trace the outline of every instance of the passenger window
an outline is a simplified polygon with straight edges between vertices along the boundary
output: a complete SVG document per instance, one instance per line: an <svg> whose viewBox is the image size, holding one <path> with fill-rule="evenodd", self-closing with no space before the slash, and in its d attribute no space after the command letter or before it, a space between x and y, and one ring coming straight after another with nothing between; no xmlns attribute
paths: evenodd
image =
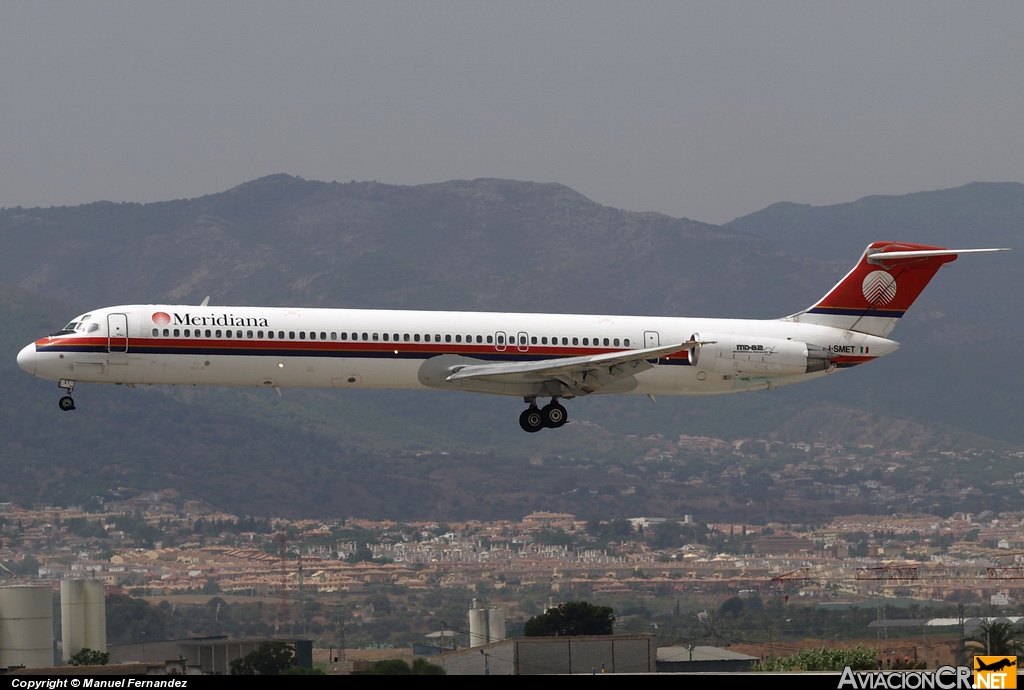
<svg viewBox="0 0 1024 690"><path fill-rule="evenodd" d="M273 331L269 331L267 332L267 336L269 339L273 339L274 337L274 333Z"/></svg>
<svg viewBox="0 0 1024 690"><path fill-rule="evenodd" d="M630 345L630 341L627 337L625 340L624 338L624 346L628 346L627 347Z"/></svg>
<svg viewBox="0 0 1024 690"><path fill-rule="evenodd" d="M441 335L439 334L435 334L434 337L434 342L441 342Z"/></svg>
<svg viewBox="0 0 1024 690"><path fill-rule="evenodd" d="M562 340L562 345L568 345L568 339L567 337L563 337Z"/></svg>
<svg viewBox="0 0 1024 690"><path fill-rule="evenodd" d="M165 329L167 328L163 329L163 335L164 337L168 337L169 335L169 329Z"/></svg>
<svg viewBox="0 0 1024 690"><path fill-rule="evenodd" d="M289 334L289 339L292 340L296 339L296 334L294 331L290 331Z"/></svg>
<svg viewBox="0 0 1024 690"><path fill-rule="evenodd" d="M331 332L331 340L334 341L338 340L338 336L337 332Z"/></svg>
<svg viewBox="0 0 1024 690"><path fill-rule="evenodd" d="M536 345L538 342L538 340L536 336L532 336L534 337L531 337L531 344Z"/></svg>
<svg viewBox="0 0 1024 690"><path fill-rule="evenodd" d="M582 344L585 346L589 344L588 339L589 338L583 338L582 340Z"/></svg>
<svg viewBox="0 0 1024 690"><path fill-rule="evenodd" d="M383 335L383 339L384 341L388 341L389 339L389 334L385 333Z"/></svg>
<svg viewBox="0 0 1024 690"><path fill-rule="evenodd" d="M215 332L216 337L218 338L222 337L222 331L219 329L218 328Z"/></svg>
<svg viewBox="0 0 1024 690"><path fill-rule="evenodd" d="M410 342L410 334L406 333L404 334L403 335L403 341L406 342Z"/></svg>
<svg viewBox="0 0 1024 690"><path fill-rule="evenodd" d="M211 331L210 329L206 329L205 332L205 337L210 338L211 336Z"/></svg>
<svg viewBox="0 0 1024 690"><path fill-rule="evenodd" d="M416 342L420 342L420 333L419 335L418 333L413 335L413 340Z"/></svg>
<svg viewBox="0 0 1024 690"><path fill-rule="evenodd" d="M456 335L455 338L455 342L460 343L462 342L462 336L460 335Z"/></svg>
<svg viewBox="0 0 1024 690"><path fill-rule="evenodd" d="M450 334L446 334L445 337L445 341L446 343L450 343L452 339L451 335Z"/></svg>
<svg viewBox="0 0 1024 690"><path fill-rule="evenodd" d="M254 337L253 335L253 331L250 330L246 332L246 336L248 339L252 339Z"/></svg>
<svg viewBox="0 0 1024 690"><path fill-rule="evenodd" d="M616 339L613 339L613 345L615 346L619 346L620 342L618 338L614 338Z"/></svg>
<svg viewBox="0 0 1024 690"><path fill-rule="evenodd" d="M504 344L504 336L502 335L498 335L497 338L498 344Z"/></svg>
<svg viewBox="0 0 1024 690"><path fill-rule="evenodd" d="M574 345L578 345L579 343L579 341L577 337L573 337L572 340L572 344Z"/></svg>
<svg viewBox="0 0 1024 690"><path fill-rule="evenodd" d="M327 333L325 332L321 332L320 335L320 339L322 340L326 340L327 338Z"/></svg>
<svg viewBox="0 0 1024 690"><path fill-rule="evenodd" d="M153 330L152 328L152 334L154 337L158 337L159 335L159 329L154 328Z"/></svg>
<svg viewBox="0 0 1024 690"><path fill-rule="evenodd" d="M278 334L278 338L281 339L285 339L285 332L283 331L279 331Z"/></svg>
<svg viewBox="0 0 1024 690"><path fill-rule="evenodd" d="M492 344L493 342L493 336L489 335L486 337L486 341L488 344Z"/></svg>

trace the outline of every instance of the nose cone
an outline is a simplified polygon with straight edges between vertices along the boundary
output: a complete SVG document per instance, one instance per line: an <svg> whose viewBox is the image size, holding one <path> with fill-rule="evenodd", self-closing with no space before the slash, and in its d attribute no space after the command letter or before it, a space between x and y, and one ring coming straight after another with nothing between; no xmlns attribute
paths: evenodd
<svg viewBox="0 0 1024 690"><path fill-rule="evenodd" d="M25 347L18 353L17 360L19 367L29 373L35 375L36 371L36 347L34 343Z"/></svg>

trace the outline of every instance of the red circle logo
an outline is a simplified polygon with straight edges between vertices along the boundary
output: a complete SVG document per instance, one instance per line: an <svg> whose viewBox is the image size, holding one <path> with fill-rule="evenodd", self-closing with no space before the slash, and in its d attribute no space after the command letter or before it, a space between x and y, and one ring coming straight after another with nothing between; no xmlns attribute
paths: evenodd
<svg viewBox="0 0 1024 690"><path fill-rule="evenodd" d="M166 325L170 323L171 319L170 315L164 312L157 312L152 315L152 319L154 323L160 326Z"/></svg>

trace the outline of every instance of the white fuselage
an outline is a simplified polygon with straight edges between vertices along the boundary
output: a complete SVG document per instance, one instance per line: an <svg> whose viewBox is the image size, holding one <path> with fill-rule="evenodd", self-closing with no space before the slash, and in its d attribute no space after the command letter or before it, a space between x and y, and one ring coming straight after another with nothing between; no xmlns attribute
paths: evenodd
<svg viewBox="0 0 1024 690"><path fill-rule="evenodd" d="M849 330L791 321L588 315L153 305L131 305L98 309L73 321L65 331L36 341L20 352L18 363L29 372L44 378L74 382L239 386L410 389L440 388L530 397L540 395L571 397L580 392L552 391L527 377L501 376L449 381L448 373L466 365L558 360L680 344L679 352L651 359L652 366L592 392L668 395L716 394L776 387L810 379L887 354L899 346L894 341ZM695 352L684 345L693 339L706 344ZM821 366L804 366L808 361L828 363Z"/></svg>

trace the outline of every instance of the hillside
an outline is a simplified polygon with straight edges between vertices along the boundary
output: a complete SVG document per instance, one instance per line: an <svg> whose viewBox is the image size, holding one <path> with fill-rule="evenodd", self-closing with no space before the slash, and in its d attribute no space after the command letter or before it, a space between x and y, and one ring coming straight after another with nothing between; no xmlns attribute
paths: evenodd
<svg viewBox="0 0 1024 690"><path fill-rule="evenodd" d="M325 183L278 174L200 198L147 204L95 203L77 207L0 210L0 313L6 395L0 403L5 432L0 442L1 500L84 501L118 487L133 490L173 487L235 512L382 517L505 517L536 509L632 513L693 511L653 484L644 496L605 490L599 500L581 501L556 486L629 487L630 481L606 478L609 462L642 455L657 444L644 437L691 435L793 439L804 433L845 444L879 440L921 448L1024 443L1019 385L998 363L1013 360L1020 319L1018 257L966 257L942 273L894 334L906 348L881 362L822 381L769 393L709 399L594 398L571 401L571 423L558 433L527 436L517 429L518 400L465 394L286 391L280 399L268 390L133 389L80 386L74 414L58 412L56 387L18 371L13 357L20 347L89 308L116 303L200 301L209 294L213 303L777 317L804 308L836 282L870 240L891 237L957 246L1014 245L1009 226L1024 227L1024 213L1013 193L983 185L870 204L861 220L852 208L788 209L802 235L786 235L787 224L753 216L719 227L648 213L632 213L604 207L561 185L497 180L458 181L410 187L363 183ZM960 235L949 224L933 238L903 235L957 206L965 192L984 200L959 219Z"/></svg>

